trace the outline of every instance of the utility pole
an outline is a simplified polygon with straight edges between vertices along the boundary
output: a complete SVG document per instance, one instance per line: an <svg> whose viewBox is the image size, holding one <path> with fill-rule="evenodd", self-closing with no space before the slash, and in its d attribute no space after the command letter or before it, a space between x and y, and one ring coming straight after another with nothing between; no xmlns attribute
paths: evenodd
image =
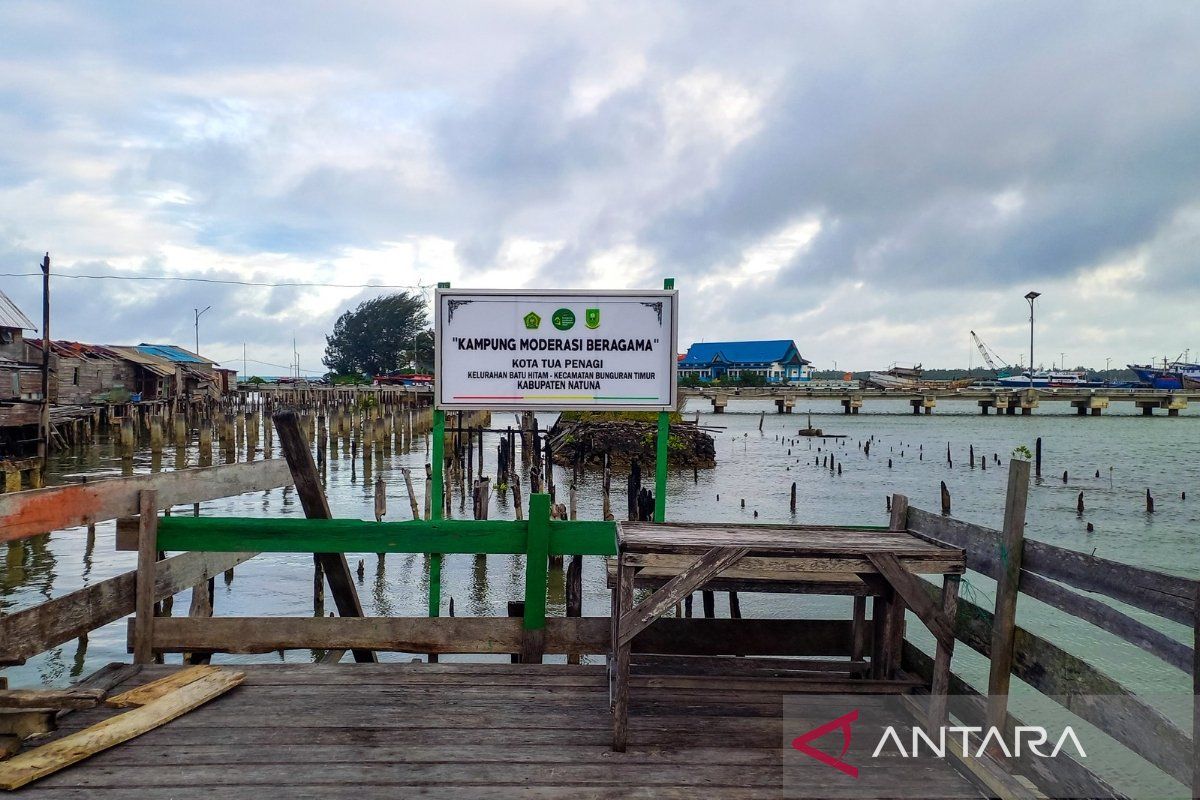
<svg viewBox="0 0 1200 800"><path fill-rule="evenodd" d="M199 355L199 337L198 330L199 318L212 307L208 306L202 310L200 309L194 309L195 313L195 351L196 355Z"/></svg>
<svg viewBox="0 0 1200 800"><path fill-rule="evenodd" d="M246 343L243 341L243 380L248 379L247 362Z"/></svg>
<svg viewBox="0 0 1200 800"><path fill-rule="evenodd" d="M49 370L50 362L50 257L48 251L40 265L43 276L42 325L41 406L39 424L38 457L40 461L40 468L44 477L46 469L46 461L50 447L51 430L50 423Z"/></svg>

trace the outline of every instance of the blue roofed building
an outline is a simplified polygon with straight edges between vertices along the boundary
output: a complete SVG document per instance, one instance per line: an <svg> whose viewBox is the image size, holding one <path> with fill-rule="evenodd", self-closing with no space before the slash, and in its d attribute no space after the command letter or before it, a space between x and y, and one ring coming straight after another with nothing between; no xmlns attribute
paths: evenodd
<svg viewBox="0 0 1200 800"><path fill-rule="evenodd" d="M693 377L704 383L727 377L733 380L748 375L760 376L765 382L775 384L808 381L812 375L811 362L801 356L793 339L737 342L701 342L693 344L678 364L679 377Z"/></svg>

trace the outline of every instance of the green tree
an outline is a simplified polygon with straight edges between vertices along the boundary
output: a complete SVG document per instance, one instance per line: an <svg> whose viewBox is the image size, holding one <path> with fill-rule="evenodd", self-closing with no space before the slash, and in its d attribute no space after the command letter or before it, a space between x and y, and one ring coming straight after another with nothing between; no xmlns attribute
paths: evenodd
<svg viewBox="0 0 1200 800"><path fill-rule="evenodd" d="M428 330L428 321L423 298L406 291L362 301L354 310L345 312L337 319L332 333L326 336L327 344L323 363L335 373L376 375L396 371L411 365L415 339L419 365L422 360L422 340L426 341L429 354L428 364L432 362L432 332Z"/></svg>

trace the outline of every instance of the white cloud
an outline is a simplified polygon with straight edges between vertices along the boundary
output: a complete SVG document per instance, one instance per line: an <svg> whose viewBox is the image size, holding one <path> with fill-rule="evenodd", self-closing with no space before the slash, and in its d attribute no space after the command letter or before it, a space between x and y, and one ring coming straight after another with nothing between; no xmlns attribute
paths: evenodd
<svg viewBox="0 0 1200 800"><path fill-rule="evenodd" d="M1043 290L1038 339L1083 361L1143 360L1168 348L1200 350L1200 317L1189 300L1200 286L1200 165L1193 156L1200 131L1200 18L1184 5L1079 8L1060 16L1032 6L702 5L669 2L639 6L541 1L512 4L293 7L288 13L242 4L129 10L86 4L5 3L0 9L0 251L10 269L49 249L59 270L361 284L606 287L658 286L662 276L677 276L683 297L682 338L793 337L820 364L868 368L899 360L962 364L972 327L1011 359L1026 348L1024 291ZM63 281L58 331L95 340L189 339L190 322L166 305L217 304L203 337L226 354L250 339L264 361L288 362L294 332L305 364L316 365L332 319L374 290L233 288L210 285ZM52 38L54 48L4 46ZM116 317L95 314L95 302L122 310Z"/></svg>

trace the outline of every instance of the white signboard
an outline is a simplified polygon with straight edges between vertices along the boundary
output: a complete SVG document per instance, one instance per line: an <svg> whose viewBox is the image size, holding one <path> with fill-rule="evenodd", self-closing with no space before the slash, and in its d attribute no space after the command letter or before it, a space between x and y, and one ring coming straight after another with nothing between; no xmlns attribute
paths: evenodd
<svg viewBox="0 0 1200 800"><path fill-rule="evenodd" d="M676 404L677 338L677 294L676 290L601 292L470 290L438 289L436 299L436 344L435 405L442 409L519 408L672 410Z"/></svg>

